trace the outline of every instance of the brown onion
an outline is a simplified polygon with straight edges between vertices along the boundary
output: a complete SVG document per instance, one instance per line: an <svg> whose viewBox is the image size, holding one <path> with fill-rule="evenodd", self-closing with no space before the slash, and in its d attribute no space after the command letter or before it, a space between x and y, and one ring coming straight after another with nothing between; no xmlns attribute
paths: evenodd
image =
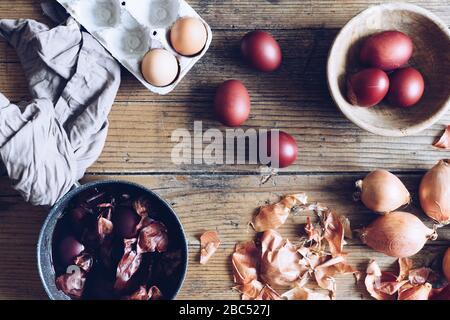
<svg viewBox="0 0 450 320"><path fill-rule="evenodd" d="M425 226L419 218L412 214L404 212L392 212L378 218L362 231L361 236L362 242L366 244L374 250L384 253L389 256L402 258L412 256L421 250L425 244L427 240L434 240L438 237L435 231Z"/></svg>
<svg viewBox="0 0 450 320"><path fill-rule="evenodd" d="M443 272L444 275L449 282L450 280L450 248L448 248L445 253L444 256L442 264Z"/></svg>
<svg viewBox="0 0 450 320"><path fill-rule="evenodd" d="M430 217L441 224L445 225L450 223L450 160L442 160L430 170L426 173L421 182L419 191L419 195L421 206L425 213Z"/></svg>
<svg viewBox="0 0 450 320"><path fill-rule="evenodd" d="M411 202L411 198L409 192L399 178L385 170L375 170L369 174L362 180L357 181L356 185L359 190L360 194L358 195L366 207L378 213L384 213L391 212Z"/></svg>

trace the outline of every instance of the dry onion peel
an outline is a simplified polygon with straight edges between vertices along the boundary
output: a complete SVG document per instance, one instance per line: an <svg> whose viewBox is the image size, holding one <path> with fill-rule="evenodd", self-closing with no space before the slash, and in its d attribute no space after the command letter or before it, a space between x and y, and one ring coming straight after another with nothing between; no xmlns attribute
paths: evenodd
<svg viewBox="0 0 450 320"><path fill-rule="evenodd" d="M450 224L450 159L446 160L441 160L430 170L426 173L421 182L419 190L419 196L421 207L428 216L442 225Z"/></svg>
<svg viewBox="0 0 450 320"><path fill-rule="evenodd" d="M252 280L252 281L248 283L235 286L233 289L241 293L242 295L242 300L252 300L256 299L259 295L264 286L260 281L256 280Z"/></svg>
<svg viewBox="0 0 450 320"><path fill-rule="evenodd" d="M161 292L157 286L152 286L148 291L146 287L147 286L140 286L140 288L134 293L130 296L125 299L130 300L140 300L144 301L151 300L162 300L163 296Z"/></svg>
<svg viewBox="0 0 450 320"><path fill-rule="evenodd" d="M128 284L131 279L136 273L141 265L142 259L142 255L135 248L137 240L135 239L124 239L124 254L117 267L116 276L116 281L114 285L114 289L118 291L122 291L127 288Z"/></svg>
<svg viewBox="0 0 450 320"><path fill-rule="evenodd" d="M316 281L320 287L329 291L331 298L335 299L336 295L336 282L334 276L338 274L347 274L351 273L356 274L357 272L353 267L347 264L343 256L339 256L332 258L326 257L324 262L318 266L314 270L314 276Z"/></svg>
<svg viewBox="0 0 450 320"><path fill-rule="evenodd" d="M236 245L235 250L232 256L232 265L234 281L237 284L247 284L257 279L257 271L259 267L260 254L260 250L256 246L255 241L248 241Z"/></svg>
<svg viewBox="0 0 450 320"><path fill-rule="evenodd" d="M434 274L432 270L428 268L423 268L412 269L412 260L405 258L398 259L399 269L399 275L397 276L389 272L382 271L374 259L368 265L365 283L367 291L377 300L416 300L443 299L447 296L447 299L450 299L448 295L447 290L450 294L450 290L445 287L438 289L433 289L429 281L433 281Z"/></svg>
<svg viewBox="0 0 450 320"><path fill-rule="evenodd" d="M432 289L432 285L430 283L426 283L424 284L415 286L411 284L406 284L402 286L398 293L398 300L428 300Z"/></svg>
<svg viewBox="0 0 450 320"><path fill-rule="evenodd" d="M387 255L400 258L412 256L421 250L425 244L427 240L434 240L438 237L436 231L425 226L421 220L414 215L409 213L399 211L387 214L379 217L366 228L362 230L361 237L362 242L366 244L373 249Z"/></svg>
<svg viewBox="0 0 450 320"><path fill-rule="evenodd" d="M342 224L344 232L344 238L351 239L353 239L353 232L351 229L350 222L348 218L340 214L339 219Z"/></svg>
<svg viewBox="0 0 450 320"><path fill-rule="evenodd" d="M261 260L260 271L261 279L266 283L272 286L285 286L290 285L299 279L308 269L299 264L300 256L297 250L299 249L288 240L283 238L279 233L273 230L269 230L264 232L261 238Z"/></svg>
<svg viewBox="0 0 450 320"><path fill-rule="evenodd" d="M423 268L425 267L413 269L413 261L409 258L399 258L398 260L399 270L399 274L397 278L398 281L407 280L414 285L421 285L426 283L426 281L430 280L434 274L433 270L429 268Z"/></svg>
<svg viewBox="0 0 450 320"><path fill-rule="evenodd" d="M233 289L236 290L242 294L242 300L281 300L281 296L271 287L269 285L265 285L257 280L254 280L247 284L235 286Z"/></svg>
<svg viewBox="0 0 450 320"><path fill-rule="evenodd" d="M146 253L151 252L157 252L161 253L167 251L169 239L167 227L161 222L157 221L152 221L140 231L137 244L137 250L138 254Z"/></svg>
<svg viewBox="0 0 450 320"><path fill-rule="evenodd" d="M423 267L423 268L414 269L409 272L408 279L409 282L414 285L422 285L426 284L426 282L432 279L435 275L433 270L432 269Z"/></svg>
<svg viewBox="0 0 450 320"><path fill-rule="evenodd" d="M200 239L201 247L200 260L200 264L206 264L212 256L217 250L220 244L221 243L217 232L215 231L208 231L201 235Z"/></svg>
<svg viewBox="0 0 450 320"><path fill-rule="evenodd" d="M378 300L395 300L394 294L400 289L400 287L407 283L407 280L399 281L397 277L391 273L382 271L381 270L375 260L372 260L369 264L367 268L365 281L365 285L367 290L372 297Z"/></svg>
<svg viewBox="0 0 450 320"><path fill-rule="evenodd" d="M282 294L281 297L287 300L330 300L330 297L328 295L318 292L316 292L310 289L299 286L297 286Z"/></svg>
<svg viewBox="0 0 450 320"><path fill-rule="evenodd" d="M358 190L355 194L355 199L360 199L369 210L380 213L386 213L391 212L411 202L411 198L410 194L400 179L391 173L385 170L375 170L367 175L364 179L356 182L356 186Z"/></svg>
<svg viewBox="0 0 450 320"><path fill-rule="evenodd" d="M399 274L397 278L398 281L404 280L408 278L409 274L413 267L413 262L411 259L407 258L400 258L398 259L399 269Z"/></svg>
<svg viewBox="0 0 450 320"><path fill-rule="evenodd" d="M437 148L446 150L450 150L450 124L446 129L443 134L433 145L433 146Z"/></svg>
<svg viewBox="0 0 450 320"><path fill-rule="evenodd" d="M305 231L308 237L307 240L310 241L319 242L320 240L320 235L319 230L316 229L313 224L310 217L308 215L307 220L307 222L305 226Z"/></svg>
<svg viewBox="0 0 450 320"><path fill-rule="evenodd" d="M306 204L307 198L303 192L299 194L289 195L285 197L279 202L275 204L266 205L260 208L258 213L251 224L256 232L262 232L271 229L276 229L285 223L286 220L294 207Z"/></svg>
<svg viewBox="0 0 450 320"><path fill-rule="evenodd" d="M307 238L302 240L300 244L295 244L284 238L276 231L272 229L264 230L261 236L259 245L252 241L238 244L232 256L232 266L235 285L234 289L242 293L242 299L315 299L336 298L336 283L334 276L338 274L349 273L360 275L355 269L346 263L343 248L345 244L344 236L352 237L349 220L342 216L338 215L319 203L307 203L305 193L300 196L286 196L280 203L263 207L255 219L253 225L256 230L261 230L270 225L277 227L280 225L279 212L287 216L292 212L296 214L307 211L313 211L320 217L320 225L314 226L309 216L305 227ZM329 297L304 287L310 279L314 279L320 287L329 291ZM291 290L281 298L271 286L293 286ZM268 219L273 214L274 219Z"/></svg>
<svg viewBox="0 0 450 320"><path fill-rule="evenodd" d="M81 271L71 273L67 273L60 276L56 279L56 284L57 288L65 293L71 297L76 298L80 298L84 292L87 275L83 270L79 270Z"/></svg>
<svg viewBox="0 0 450 320"><path fill-rule="evenodd" d="M337 214L331 211L329 211L322 215L324 234L324 238L327 240L331 254L333 257L344 254L343 250L345 230L341 220Z"/></svg>
<svg viewBox="0 0 450 320"><path fill-rule="evenodd" d="M265 285L258 295L255 299L256 300L282 300L281 296L271 287L269 285Z"/></svg>

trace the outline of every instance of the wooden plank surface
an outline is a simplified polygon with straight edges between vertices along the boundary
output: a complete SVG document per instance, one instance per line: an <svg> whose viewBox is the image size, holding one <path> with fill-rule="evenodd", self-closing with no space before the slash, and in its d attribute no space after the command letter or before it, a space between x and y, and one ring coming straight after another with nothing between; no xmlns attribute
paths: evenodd
<svg viewBox="0 0 450 320"><path fill-rule="evenodd" d="M243 128L279 128L294 135L300 146L300 156L296 164L287 170L291 172L360 171L382 168L407 171L428 169L440 158L448 157L450 153L433 149L432 144L441 133L446 124L450 123L450 112L437 124L415 136L404 138L379 137L366 132L349 122L337 109L328 93L325 76L325 68L327 51L337 30L291 30L276 33L285 49L287 58L281 70L275 74L263 75L251 71L241 63L234 47L244 33L240 31L217 31L211 50L170 96L159 96L151 94L129 74L124 71L124 78L116 103L110 116L111 125L107 143L103 153L98 162L90 169L90 173L139 172L173 172L186 171L201 172L205 170L204 165L177 166L170 161L171 151L175 144L170 139L172 132L180 128L192 129L194 121L203 121L203 129L216 128L226 130L213 118L212 103L215 89L221 81L231 78L241 79L247 86L252 98L252 110L250 118ZM0 42L0 90L13 101L25 100L28 94L21 68L13 54L4 42ZM225 172L257 172L259 168L248 166L213 166L207 170Z"/></svg>
<svg viewBox="0 0 450 320"><path fill-rule="evenodd" d="M354 229L361 228L377 217L360 204L353 201L351 190L355 180L361 177L356 175L324 175L280 176L275 179L275 185L269 184L259 186L259 178L255 176L229 175L214 176L205 174L192 176L181 175L125 176L90 176L85 181L113 178L124 179L145 185L159 193L171 203L183 223L189 244L190 260L188 275L178 299L231 299L238 298L237 294L230 290L232 283L230 264L230 256L236 243L254 238L255 233L247 225L252 218L257 207L269 201L275 201L281 195L302 191L307 192L311 200L322 202L349 218ZM36 269L35 247L40 227L48 212L47 208L35 208L22 202L16 193L8 187L8 180L0 179L0 270L0 299L23 298L28 299L45 298ZM356 236L346 248L349 261L360 270L364 271L369 260L375 257L383 268L395 269L395 260L373 251L363 246ZM437 241L429 243L414 259L419 265L431 264L439 259L450 240L450 228L441 228ZM199 255L199 237L205 230L218 230L222 243L220 248L207 265L203 266L198 263ZM355 284L353 276L340 276L338 280L338 299L353 299L368 298L361 282ZM278 230L292 240L298 239L307 215L289 216L285 225ZM414 194L421 176L400 176ZM416 202L408 210L416 213L430 226L430 221L421 213Z"/></svg>
<svg viewBox="0 0 450 320"><path fill-rule="evenodd" d="M190 4L211 24L215 35L210 51L169 96L157 96L148 92L128 73L124 71L122 84L110 117L110 131L103 154L90 170L85 180L116 178L138 182L157 191L171 202L182 220L189 241L190 263L188 276L179 299L235 299L239 296L231 290L230 255L236 243L254 237L254 232L246 226L257 207L284 194L305 190L313 200L320 201L348 216L355 228L363 227L376 217L361 205L352 201L353 182L371 169L383 168L399 172L412 193L416 194L421 175L439 159L450 157L450 153L435 150L430 145L450 121L450 112L436 125L416 136L401 139L380 137L364 132L349 122L335 107L328 93L325 76L327 54L337 32L351 17L368 6L388 1L351 1L331 0L309 1L288 0L270 1L236 0L218 1L188 0ZM215 121L211 111L214 92L218 84L228 78L238 78L246 84L252 97L252 115L244 128L279 128L293 134L298 141L300 151L297 163L270 182L260 186L259 166L249 165L175 165L169 160L174 143L169 140L173 130L180 128L191 129L195 120L203 120L203 127L225 129ZM18 194L10 188L6 177L0 180L0 299L46 299L37 273L35 244L49 208L36 208L24 203ZM274 74L264 75L252 71L241 62L238 49L239 40L248 31L256 28L270 30L279 41L285 56L282 68ZM30 99L16 53L4 41L0 41L0 90L13 101ZM0 1L0 18L33 18L44 22L39 5L44 0L16 0L13 7L9 1ZM349 261L363 271L370 258L377 258L383 268L395 268L394 260L368 249L356 239L349 242ZM206 267L198 264L199 234L208 229L218 229L223 242L218 252ZM439 230L439 239L427 245L415 258L419 264L432 264L450 243L450 231L447 227ZM356 285L352 276L338 277L338 299L368 299L361 281ZM450 26L450 0L408 1L418 4L434 12ZM298 236L306 216L291 216L280 231L291 240ZM410 209L430 224L415 201Z"/></svg>
<svg viewBox="0 0 450 320"><path fill-rule="evenodd" d="M202 15L214 29L252 29L256 28L277 29L293 29L317 27L330 28L339 28L353 16L369 6L393 1L367 0L352 1L348 0L228 0L188 0L189 4ZM0 5L0 12L3 18L11 18L40 17L39 3L48 0L14 0L14 7L7 1L3 1ZM450 14L448 10L449 0L416 0L414 1L402 1L414 4L420 5L434 12L444 19L450 19Z"/></svg>

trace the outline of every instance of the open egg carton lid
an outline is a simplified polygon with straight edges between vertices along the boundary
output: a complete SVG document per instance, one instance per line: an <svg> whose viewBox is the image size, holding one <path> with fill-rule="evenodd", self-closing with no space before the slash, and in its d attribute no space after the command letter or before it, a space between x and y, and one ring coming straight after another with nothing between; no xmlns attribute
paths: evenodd
<svg viewBox="0 0 450 320"><path fill-rule="evenodd" d="M179 83L189 71L202 57L208 50L212 40L212 32L210 26L199 16L195 10L182 0L57 0L68 12L75 19L95 38L128 70L146 87L151 91L162 95L170 93ZM202 51L194 56L189 57L178 54L172 47L169 40L170 31L173 24L181 17L191 17L201 19L207 31L207 39L206 44ZM152 49L162 48L170 52L177 58L179 65L179 73L175 81L164 87L157 87L152 85L144 79L141 70L141 63L145 55Z"/></svg>

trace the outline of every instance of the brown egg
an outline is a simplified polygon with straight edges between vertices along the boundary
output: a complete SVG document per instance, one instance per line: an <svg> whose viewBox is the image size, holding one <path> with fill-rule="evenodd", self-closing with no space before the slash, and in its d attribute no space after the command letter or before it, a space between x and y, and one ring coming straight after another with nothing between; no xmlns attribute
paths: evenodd
<svg viewBox="0 0 450 320"><path fill-rule="evenodd" d="M170 40L173 48L180 54L186 56L192 56L197 54L201 52L205 46L207 41L207 31L205 26L202 21L196 18L189 17L185 17L180 19L175 23L170 32Z"/></svg>
<svg viewBox="0 0 450 320"><path fill-rule="evenodd" d="M174 82L178 75L179 71L179 65L177 60L175 56L166 50L162 49L151 49L145 56L142 62L141 66L141 70L144 77L146 81L153 85L157 87L164 87L169 85Z"/></svg>

